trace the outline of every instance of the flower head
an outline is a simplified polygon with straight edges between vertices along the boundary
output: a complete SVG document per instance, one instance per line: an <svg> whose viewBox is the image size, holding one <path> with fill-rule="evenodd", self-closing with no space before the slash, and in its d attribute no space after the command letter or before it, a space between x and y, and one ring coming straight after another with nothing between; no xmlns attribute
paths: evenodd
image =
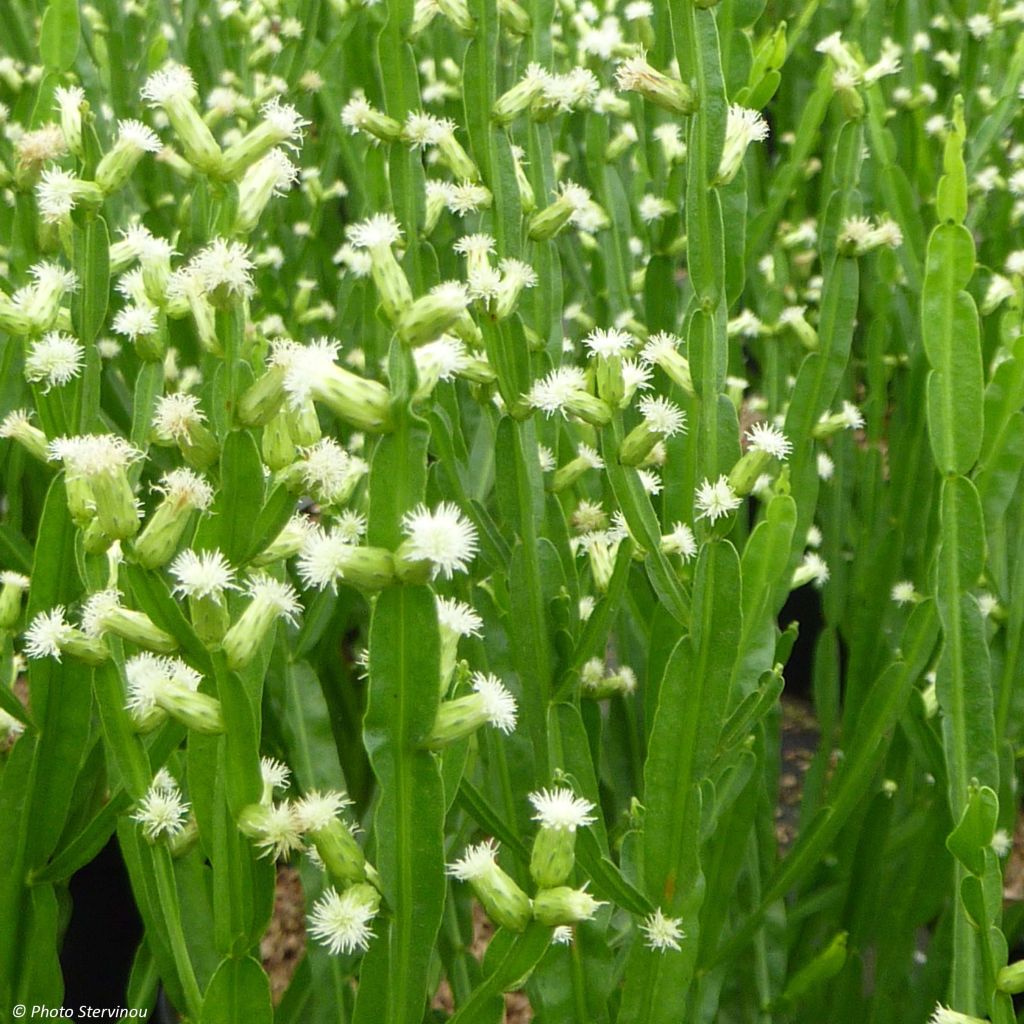
<svg viewBox="0 0 1024 1024"><path fill-rule="evenodd" d="M84 348L73 336L57 331L51 331L31 345L26 356L24 372L27 379L35 383L45 383L44 392L49 392L54 386L63 386L80 375L84 359Z"/></svg>
<svg viewBox="0 0 1024 1024"><path fill-rule="evenodd" d="M207 293L222 291L234 296L247 297L253 289L251 274L254 267L248 247L241 243L216 237L212 242L193 256L189 266L202 290Z"/></svg>
<svg viewBox="0 0 1024 1024"><path fill-rule="evenodd" d="M131 818L141 825L146 839L151 842L155 842L162 836L173 838L182 832L188 819L189 806L184 800L176 783L167 773L161 771L138 804Z"/></svg>
<svg viewBox="0 0 1024 1024"><path fill-rule="evenodd" d="M432 511L422 504L403 516L402 527L407 540L409 555L412 560L430 562L433 566L435 575L441 575L450 580L454 572L466 572L478 549L477 529L453 502L443 502Z"/></svg>
<svg viewBox="0 0 1024 1024"><path fill-rule="evenodd" d="M38 613L33 619L25 633L25 654L32 659L48 657L61 661L61 647L74 632L73 627L67 622L65 608L61 606L56 606L48 611Z"/></svg>
<svg viewBox="0 0 1024 1024"><path fill-rule="evenodd" d="M401 238L401 229L396 218L391 214L377 214L361 222L348 226L346 233L352 245L360 249L372 249L380 247L389 247L398 243Z"/></svg>
<svg viewBox="0 0 1024 1024"><path fill-rule="evenodd" d="M646 944L650 949L661 952L671 950L680 951L680 940L686 937L682 927L682 919L665 916L661 908L656 908L654 912L648 915L639 927L646 937Z"/></svg>
<svg viewBox="0 0 1024 1024"><path fill-rule="evenodd" d="M651 430L665 437L671 437L685 431L686 427L685 413L676 404L661 396L653 396L641 399L639 407L644 419Z"/></svg>
<svg viewBox="0 0 1024 1024"><path fill-rule="evenodd" d="M141 91L141 98L154 106L161 106L172 100L183 98L192 101L196 95L196 86L195 81L189 69L180 65L172 65L154 73L147 79Z"/></svg>
<svg viewBox="0 0 1024 1024"><path fill-rule="evenodd" d="M174 587L174 593L190 597L210 597L219 598L225 590L238 588L234 581L234 571L221 551L214 549L197 552L191 549L187 549L178 554L168 569L177 582Z"/></svg>
<svg viewBox="0 0 1024 1024"><path fill-rule="evenodd" d="M466 848L462 858L448 865L446 869L448 874L461 881L472 881L485 876L492 870L496 863L498 844L494 839L486 839L480 843Z"/></svg>
<svg viewBox="0 0 1024 1024"><path fill-rule="evenodd" d="M314 905L310 918L310 934L333 954L348 954L367 949L374 934L370 926L378 909L368 897L367 886L356 885L339 894L333 887L326 890Z"/></svg>
<svg viewBox="0 0 1024 1024"><path fill-rule="evenodd" d="M576 796L570 788L556 788L551 790L545 789L529 794L529 798L535 810L534 820L539 822L542 828L572 832L581 827L592 824L596 819L589 813L595 809L593 803L581 797Z"/></svg>
<svg viewBox="0 0 1024 1024"><path fill-rule="evenodd" d="M697 489L695 500L698 510L697 519L706 518L712 523L728 515L740 506L742 499L733 492L725 475L721 475L714 483L708 479L704 480Z"/></svg>
<svg viewBox="0 0 1024 1024"><path fill-rule="evenodd" d="M207 510L213 502L213 489L205 479L187 468L177 468L166 473L158 484L154 484L152 489L163 495L165 500L175 505L188 507L201 511Z"/></svg>
<svg viewBox="0 0 1024 1024"><path fill-rule="evenodd" d="M294 814L297 823L302 832L317 832L327 827L341 816L342 811L353 803L344 794L336 791L323 792L314 789L294 804Z"/></svg>
<svg viewBox="0 0 1024 1024"><path fill-rule="evenodd" d="M750 449L763 452L780 460L786 460L792 451L792 444L782 431L771 425L764 423L757 423L747 431L745 436Z"/></svg>
<svg viewBox="0 0 1024 1024"><path fill-rule="evenodd" d="M482 635L483 620L470 605L455 599L440 596L436 598L438 619L441 626L462 637L472 636L477 637Z"/></svg>
<svg viewBox="0 0 1024 1024"><path fill-rule="evenodd" d="M533 407L542 411L549 416L557 412L568 417L567 406L570 400L577 393L586 389L586 374L579 366L565 365L554 369L533 384L527 396L527 400Z"/></svg>
<svg viewBox="0 0 1024 1024"><path fill-rule="evenodd" d="M495 675L477 672L472 675L471 683L473 690L483 698L485 713L491 725L506 734L514 731L517 719L517 705L515 699Z"/></svg>

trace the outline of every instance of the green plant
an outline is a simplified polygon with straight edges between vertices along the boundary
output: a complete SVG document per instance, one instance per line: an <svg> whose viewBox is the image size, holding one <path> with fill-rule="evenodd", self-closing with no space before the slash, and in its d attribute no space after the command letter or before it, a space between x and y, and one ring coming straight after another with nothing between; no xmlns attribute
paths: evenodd
<svg viewBox="0 0 1024 1024"><path fill-rule="evenodd" d="M3 285L0 296L3 491L0 716L0 1008L59 1005L68 880L116 835L145 929L123 1006L152 1008L159 985L187 1021L415 1022L446 1017L436 994L446 989L458 1024L501 1020L504 992L524 989L538 1021L574 1022L1015 1021L1021 904L1003 905L1004 871L1015 827L1024 618L1024 343L1022 337L1024 147L1014 141L1024 70L1023 12L933 3L634 2L621 7L549 0L256 0L250 4L13 0L0 26ZM805 585L821 594L811 685L817 742L801 782L797 838L781 852L776 832L786 668L798 636L783 607ZM297 864L310 920L306 954L276 1004L258 951L273 910L277 861ZM497 928L481 961L470 950L481 914Z"/></svg>

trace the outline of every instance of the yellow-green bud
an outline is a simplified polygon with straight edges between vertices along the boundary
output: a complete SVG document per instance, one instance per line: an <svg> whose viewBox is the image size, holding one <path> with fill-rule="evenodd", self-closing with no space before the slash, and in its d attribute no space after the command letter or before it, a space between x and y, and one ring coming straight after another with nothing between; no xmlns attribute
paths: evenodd
<svg viewBox="0 0 1024 1024"><path fill-rule="evenodd" d="M574 889L567 886L561 886L552 888L543 889L536 894L533 901L534 918L543 924L555 927L563 925L569 925L591 919L603 903L595 899L583 889Z"/></svg>

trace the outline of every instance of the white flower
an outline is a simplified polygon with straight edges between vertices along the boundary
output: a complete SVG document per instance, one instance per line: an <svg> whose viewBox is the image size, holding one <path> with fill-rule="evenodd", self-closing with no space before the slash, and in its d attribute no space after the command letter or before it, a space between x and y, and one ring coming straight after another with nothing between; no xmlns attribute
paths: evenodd
<svg viewBox="0 0 1024 1024"><path fill-rule="evenodd" d="M804 556L802 561L794 573L794 584L799 586L810 581L815 587L820 588L830 579L830 570L824 559L815 552L807 551Z"/></svg>
<svg viewBox="0 0 1024 1024"><path fill-rule="evenodd" d="M148 336L156 333L158 325L156 308L148 305L132 305L122 308L115 316L112 326L114 332L125 336L134 342L139 336Z"/></svg>
<svg viewBox="0 0 1024 1024"><path fill-rule="evenodd" d="M517 705L515 699L495 675L476 672L471 678L472 689L483 698L486 716L491 725L506 734L514 731L517 719Z"/></svg>
<svg viewBox="0 0 1024 1024"><path fill-rule="evenodd" d="M991 35L995 27L991 18L986 13L979 13L971 16L966 20L966 25L971 35L976 39L982 39Z"/></svg>
<svg viewBox="0 0 1024 1024"><path fill-rule="evenodd" d="M652 496L657 496L661 492L663 485L660 477L655 471L641 468L636 471L641 484L646 493Z"/></svg>
<svg viewBox="0 0 1024 1024"><path fill-rule="evenodd" d="M594 810L594 804L586 799L576 796L570 788L557 788L551 790L545 789L529 794L529 799L535 810L533 820L538 821L542 828L572 832L581 827L592 824L596 819L590 812Z"/></svg>
<svg viewBox="0 0 1024 1024"><path fill-rule="evenodd" d="M178 581L173 589L174 593L190 597L211 597L219 599L226 589L238 590L234 580L234 571L221 551L214 549L197 552L191 549L185 549L177 556L169 567L170 574Z"/></svg>
<svg viewBox="0 0 1024 1024"><path fill-rule="evenodd" d="M681 522L677 522L673 527L672 532L662 537L661 542L661 549L668 554L678 554L686 562L690 561L697 553L697 545L695 537L689 526Z"/></svg>
<svg viewBox="0 0 1024 1024"><path fill-rule="evenodd" d="M193 256L189 265L202 290L209 294L220 289L231 295L245 297L251 294L253 288L251 274L254 267L248 247L239 242L216 238L212 242Z"/></svg>
<svg viewBox="0 0 1024 1024"><path fill-rule="evenodd" d="M40 213L47 223L56 223L71 213L76 205L79 189L79 180L71 173L59 168L47 168L42 173L41 179L36 186L36 194Z"/></svg>
<svg viewBox="0 0 1024 1024"><path fill-rule="evenodd" d="M173 99L182 98L193 100L196 95L196 85L190 70L180 65L172 65L151 75L145 83L140 93L142 99L155 106L161 106Z"/></svg>
<svg viewBox="0 0 1024 1024"><path fill-rule="evenodd" d="M473 636L477 637L482 636L483 620L469 604L450 598L440 596L436 597L438 619L441 626L462 637Z"/></svg>
<svg viewBox="0 0 1024 1024"><path fill-rule="evenodd" d="M993 851L999 858L1003 858L1011 851L1013 844L1013 839L1009 832L1005 829L997 829L994 833L990 842L990 846Z"/></svg>
<svg viewBox="0 0 1024 1024"><path fill-rule="evenodd" d="M301 832L316 832L328 827L331 823L339 818L343 810L353 802L343 794L336 791L321 792L313 789L294 805L294 815Z"/></svg>
<svg viewBox="0 0 1024 1024"><path fill-rule="evenodd" d="M34 383L45 383L44 394L56 386L62 386L79 376L84 360L84 350L80 343L71 335L56 331L45 334L42 339L32 343L26 356L24 370L26 379Z"/></svg>
<svg viewBox="0 0 1024 1024"><path fill-rule="evenodd" d="M438 145L445 138L451 135L455 128L454 123L449 120L444 120L422 111L409 111L403 129L403 138L407 143L415 148L424 149Z"/></svg>
<svg viewBox="0 0 1024 1024"><path fill-rule="evenodd" d="M695 498L696 505L699 510L698 519L707 518L712 523L728 515L740 506L742 499L735 494L730 487L726 476L720 475L715 482L705 479L698 488Z"/></svg>
<svg viewBox="0 0 1024 1024"><path fill-rule="evenodd" d="M90 435L56 438L48 444L48 458L52 461L62 461L70 477L86 478L123 471L130 463L142 457L141 453L121 437L114 435Z"/></svg>
<svg viewBox="0 0 1024 1024"><path fill-rule="evenodd" d="M64 606L56 606L48 611L38 613L33 619L25 633L25 653L28 658L35 659L51 657L61 662L61 647L74 633L73 627L66 621Z"/></svg>
<svg viewBox="0 0 1024 1024"><path fill-rule="evenodd" d="M181 392L173 392L161 397L158 402L153 416L152 425L154 432L159 439L166 442L175 442L188 439L192 429L204 421L205 417L199 406L198 396Z"/></svg>
<svg viewBox="0 0 1024 1024"><path fill-rule="evenodd" d="M1008 274L1024 275L1024 250L1015 250L1008 255L1005 262L1005 268Z"/></svg>
<svg viewBox="0 0 1024 1024"><path fill-rule="evenodd" d="M139 719L143 718L156 708L160 700L181 692L197 692L203 677L179 658L163 657L146 652L127 660L124 667L127 686L126 709ZM93 596L102 598L111 592L101 592Z"/></svg>
<svg viewBox="0 0 1024 1024"><path fill-rule="evenodd" d="M368 901L361 887L353 887L340 894L333 888L328 888L314 905L310 918L310 934L333 954L349 954L367 949L373 934L370 925L376 915L376 908Z"/></svg>
<svg viewBox="0 0 1024 1024"><path fill-rule="evenodd" d="M184 800L176 784L166 771L161 770L137 806L132 818L141 825L145 836L151 842L155 842L163 835L171 838L180 834L183 830L188 819L189 806Z"/></svg>
<svg viewBox="0 0 1024 1024"><path fill-rule="evenodd" d="M277 96L261 107L260 113L264 120L270 124L279 137L279 143L296 149L303 138L303 128L309 124L298 112L293 106L281 103Z"/></svg>
<svg viewBox="0 0 1024 1024"><path fill-rule="evenodd" d="M559 412L564 416L568 415L566 405L576 393L586 389L586 374L579 366L567 365L552 370L540 380L534 383L527 396L527 400L532 407L542 410L547 416Z"/></svg>
<svg viewBox="0 0 1024 1024"><path fill-rule="evenodd" d="M491 193L483 186L471 181L464 181L454 185L449 185L444 193L446 205L450 212L459 216L474 212L490 206L492 199Z"/></svg>
<svg viewBox="0 0 1024 1024"><path fill-rule="evenodd" d="M422 503L402 518L402 528L405 533L409 556L414 561L428 561L434 566L434 575L441 575L450 580L455 571L466 572L478 549L477 529L462 513L454 503L443 502L431 511Z"/></svg>
<svg viewBox="0 0 1024 1024"><path fill-rule="evenodd" d="M958 1012L948 1007L943 1007L940 1003L935 1009L927 1024L987 1024L985 1022L976 1017Z"/></svg>
<svg viewBox="0 0 1024 1024"><path fill-rule="evenodd" d="M459 860L447 865L446 870L449 875L461 881L473 881L488 875L495 866L498 847L497 842L493 839L487 839L478 844L467 847L463 855Z"/></svg>
<svg viewBox="0 0 1024 1024"><path fill-rule="evenodd" d="M535 287L538 282L538 275L533 267L521 260L507 257L499 262L499 268L505 277L503 283L507 286L529 289Z"/></svg>
<svg viewBox="0 0 1024 1024"><path fill-rule="evenodd" d="M834 463L830 456L825 453L819 453L816 462L817 473L820 479L826 481L832 478L834 471Z"/></svg>
<svg viewBox="0 0 1024 1024"><path fill-rule="evenodd" d="M662 197L651 194L645 194L638 204L638 211L641 219L646 223L653 223L674 212L675 208L672 203Z"/></svg>
<svg viewBox="0 0 1024 1024"><path fill-rule="evenodd" d="M367 470L367 464L361 459L353 456L332 438L326 436L312 446L302 449L302 476L307 486L327 505L345 500L350 494L355 483Z"/></svg>
<svg viewBox="0 0 1024 1024"><path fill-rule="evenodd" d="M261 759L261 774L264 784L272 790L286 788L290 780L291 772L287 765L282 762L264 755Z"/></svg>
<svg viewBox="0 0 1024 1024"><path fill-rule="evenodd" d="M295 807L291 801L285 800L266 807L259 820L254 841L261 855L276 860L288 857L290 853L303 847L302 831L298 823Z"/></svg>
<svg viewBox="0 0 1024 1024"><path fill-rule="evenodd" d="M909 581L899 581L892 585L890 595L892 600L897 604L901 606L914 601L917 595L913 582Z"/></svg>
<svg viewBox="0 0 1024 1024"><path fill-rule="evenodd" d="M608 330L594 329L584 340L584 344L594 356L610 358L623 355L630 350L636 340L627 332L613 328Z"/></svg>
<svg viewBox="0 0 1024 1024"><path fill-rule="evenodd" d="M132 119L118 121L118 141L142 152L156 153L161 150L162 144L156 133L140 121Z"/></svg>
<svg viewBox="0 0 1024 1024"><path fill-rule="evenodd" d="M848 401L844 400L839 414L846 428L854 430L862 429L865 425L865 421L858 408Z"/></svg>
<svg viewBox="0 0 1024 1024"><path fill-rule="evenodd" d="M297 625L296 616L303 610L297 593L291 585L264 574L259 574L249 581L248 592L254 604L258 602L270 608L276 617L281 617L292 625Z"/></svg>
<svg viewBox="0 0 1024 1024"><path fill-rule="evenodd" d="M377 214L365 220L347 227L346 234L352 245L359 249L373 249L381 247L391 247L401 240L401 229L396 218L390 214Z"/></svg>
<svg viewBox="0 0 1024 1024"><path fill-rule="evenodd" d="M641 398L639 407L644 419L651 430L665 437L671 437L686 431L686 417L682 409L668 399L661 396Z"/></svg>
<svg viewBox="0 0 1024 1024"><path fill-rule="evenodd" d="M680 941L686 937L682 927L682 919L666 917L660 907L648 915L639 927L646 937L646 944L650 949L661 952L669 950L680 951Z"/></svg>
<svg viewBox="0 0 1024 1024"><path fill-rule="evenodd" d="M571 945L573 940L574 934L572 925L561 925L554 928L551 938L552 944L559 945Z"/></svg>
<svg viewBox="0 0 1024 1024"><path fill-rule="evenodd" d="M745 436L750 449L763 452L781 461L787 460L792 451L792 444L781 430L767 423L757 423L746 432Z"/></svg>
<svg viewBox="0 0 1024 1024"><path fill-rule="evenodd" d="M153 490L163 495L166 500L176 505L185 506L202 511L207 510L212 503L214 495L212 487L205 479L189 469L181 467L168 472L161 479L160 483L153 485Z"/></svg>
<svg viewBox="0 0 1024 1024"><path fill-rule="evenodd" d="M457 253L468 256L475 255L486 256L495 252L495 239L491 235L484 233L476 233L462 236L453 244L453 250Z"/></svg>

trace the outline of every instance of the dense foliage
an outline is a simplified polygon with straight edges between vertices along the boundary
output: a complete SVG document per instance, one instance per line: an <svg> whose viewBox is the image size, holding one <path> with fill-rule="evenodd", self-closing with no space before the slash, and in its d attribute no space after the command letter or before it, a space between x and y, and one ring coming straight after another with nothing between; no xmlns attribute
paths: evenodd
<svg viewBox="0 0 1024 1024"><path fill-rule="evenodd" d="M1020 890L1011 884L1024 672L1024 247L1024 141L1016 141L1024 73L1024 6L919 0L796 4L788 0L386 0L10 0L0 18L0 455L3 501L0 529L0 1008L60 1005L69 880L116 836L145 931L121 1006L152 1008L158 989L189 1022L498 1023L510 990L545 1024L812 1021L1012 1024L1024 970L1010 955L1024 929ZM788 840L776 828L796 627L781 612L800 587L821 604L810 689L814 735ZM308 927L305 954L283 998L273 998L259 955L283 861L299 869Z"/></svg>

